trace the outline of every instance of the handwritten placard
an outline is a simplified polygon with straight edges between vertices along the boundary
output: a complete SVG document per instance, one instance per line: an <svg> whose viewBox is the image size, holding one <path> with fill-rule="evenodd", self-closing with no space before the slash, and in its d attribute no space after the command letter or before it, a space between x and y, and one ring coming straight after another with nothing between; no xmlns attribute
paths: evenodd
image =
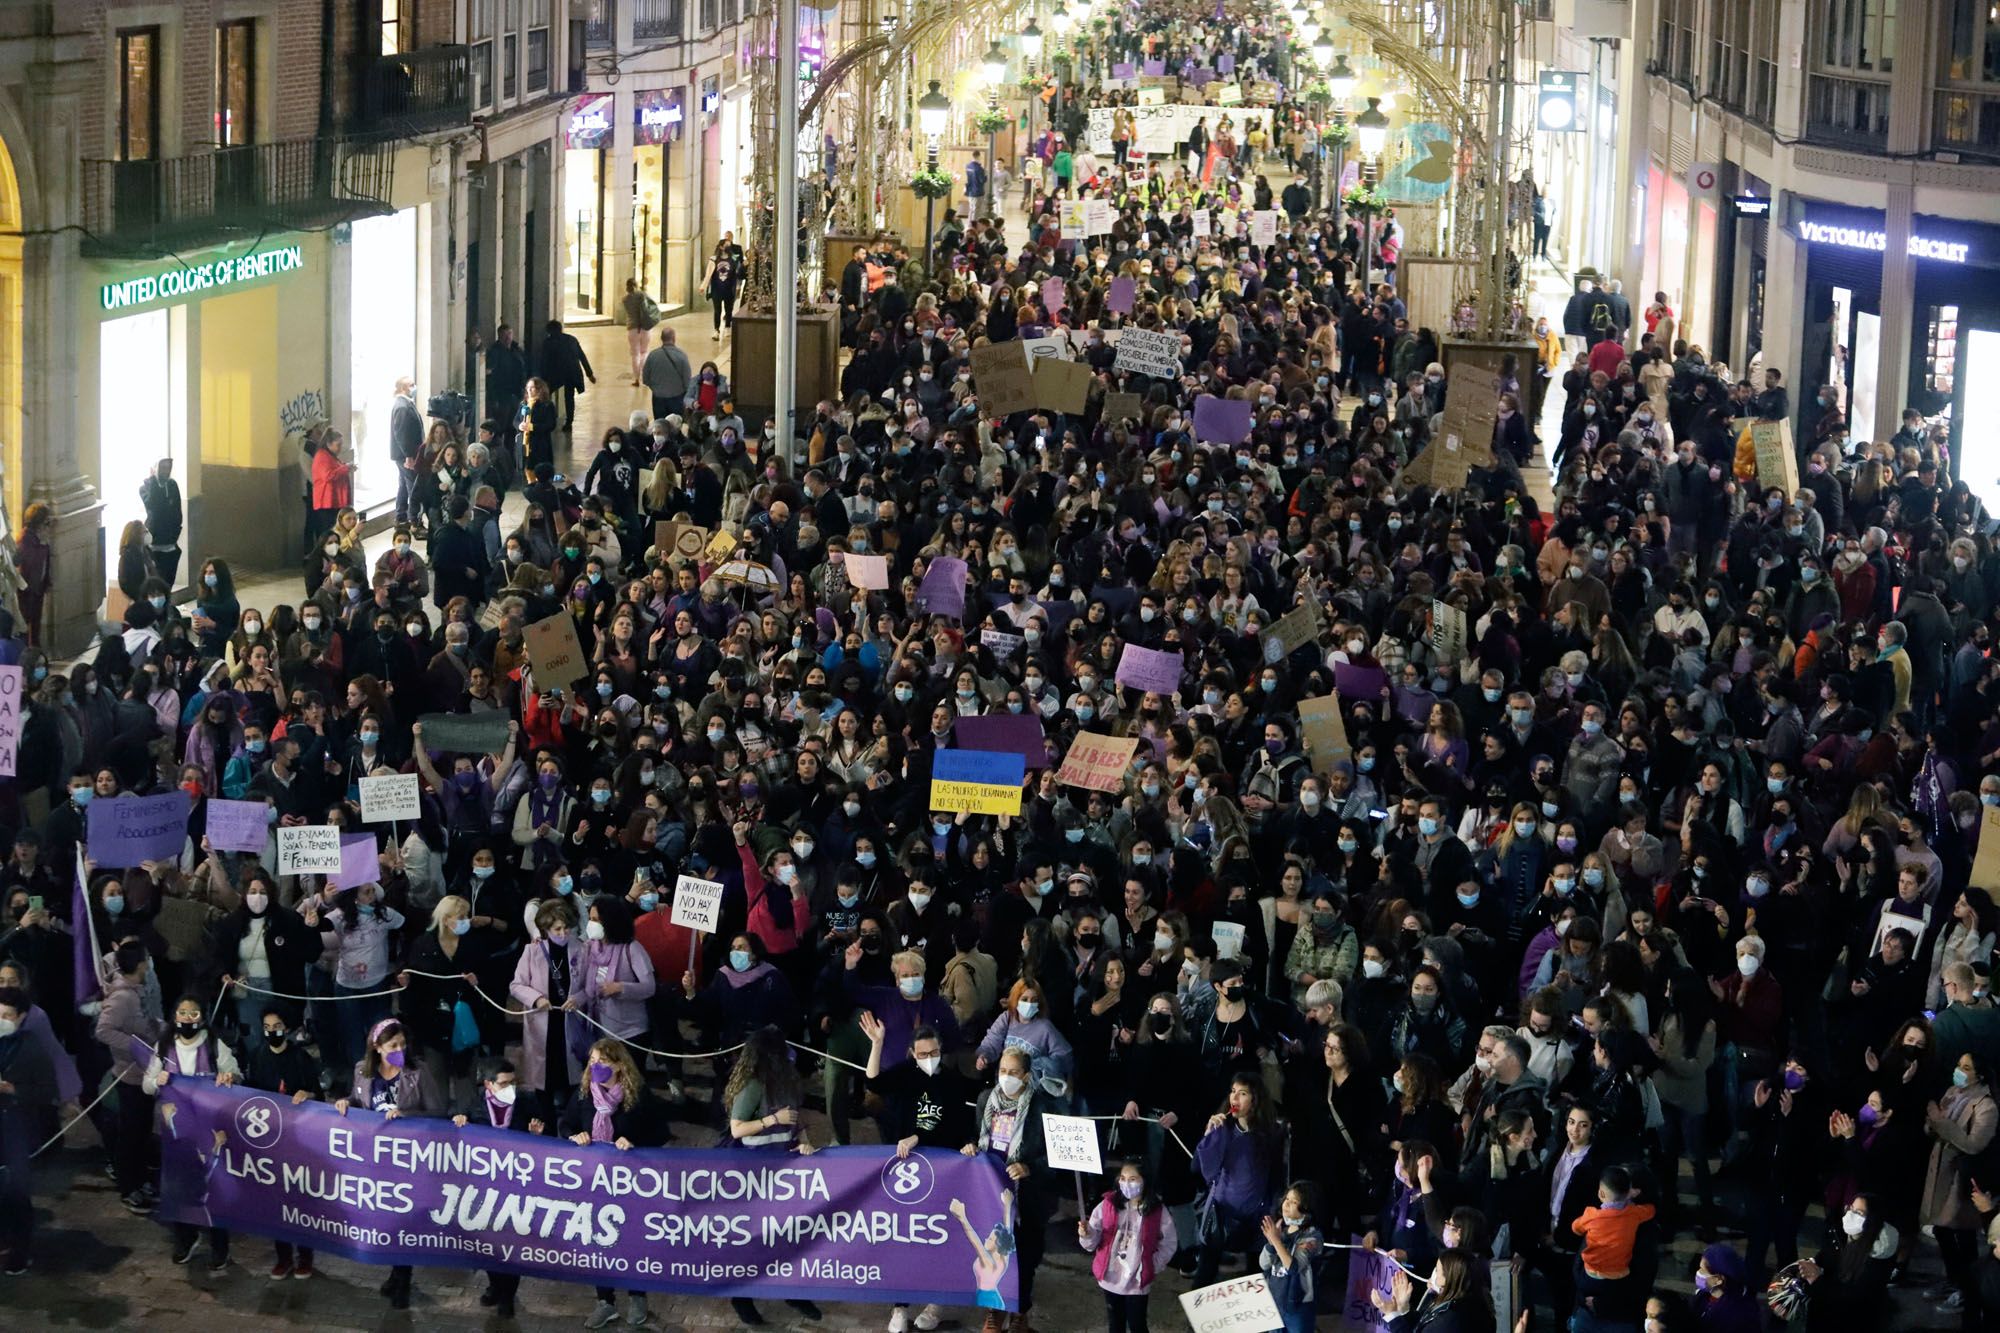
<svg viewBox="0 0 2000 1333"><path fill-rule="evenodd" d="M1179 652L1151 649L1135 643L1126 643L1122 649L1116 670L1117 684L1170 696L1178 691L1185 663Z"/></svg>
<svg viewBox="0 0 2000 1333"><path fill-rule="evenodd" d="M20 701L22 682L22 670L18 665L0 666L0 776L11 777L17 775L17 761L20 733Z"/></svg>
<svg viewBox="0 0 2000 1333"><path fill-rule="evenodd" d="M421 815L420 778L414 774L396 774L376 777L362 777L358 782L364 824L418 819Z"/></svg>
<svg viewBox="0 0 2000 1333"><path fill-rule="evenodd" d="M927 567L916 596L916 609L922 613L956 618L963 616L966 594L967 564L959 557L940 556L933 559Z"/></svg>
<svg viewBox="0 0 2000 1333"><path fill-rule="evenodd" d="M888 559L886 555L870 554L860 554L849 552L842 557L844 569L851 584L856 588L864 590L886 590L889 586Z"/></svg>
<svg viewBox="0 0 2000 1333"><path fill-rule="evenodd" d="M1121 738L1079 731L1073 739L1057 776L1058 783L1087 789L1114 792L1122 790L1125 774L1138 745L1138 737Z"/></svg>
<svg viewBox="0 0 2000 1333"><path fill-rule="evenodd" d="M266 849L269 837L269 805L262 801L234 801L217 798L208 800L204 808L207 839L212 850L245 853L261 853Z"/></svg>
<svg viewBox="0 0 2000 1333"><path fill-rule="evenodd" d="M1045 1114L1043 1120L1047 1164L1051 1169L1080 1171L1098 1175L1103 1169L1096 1123L1087 1117Z"/></svg>
<svg viewBox="0 0 2000 1333"><path fill-rule="evenodd" d="M723 883L682 875L677 878L670 917L672 924L710 934L715 933L719 925L724 887Z"/></svg>
<svg viewBox="0 0 2000 1333"><path fill-rule="evenodd" d="M87 814L87 844L90 858L102 867L129 868L150 861L171 860L179 855L186 840L191 801L187 792L178 789L161 795L111 798L92 801Z"/></svg>
<svg viewBox="0 0 2000 1333"><path fill-rule="evenodd" d="M567 693L577 680L589 673L589 665L583 651L573 618L567 610L559 612L525 628L525 645L537 690Z"/></svg>
<svg viewBox="0 0 2000 1333"><path fill-rule="evenodd" d="M330 825L293 826L278 829L279 875L294 875L304 873L338 874L342 866L341 843L341 828Z"/></svg>

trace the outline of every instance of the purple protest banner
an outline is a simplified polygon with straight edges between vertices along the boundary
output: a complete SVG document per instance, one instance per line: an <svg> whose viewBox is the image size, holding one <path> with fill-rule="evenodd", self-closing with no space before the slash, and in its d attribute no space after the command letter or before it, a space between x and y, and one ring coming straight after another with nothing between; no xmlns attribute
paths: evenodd
<svg viewBox="0 0 2000 1333"><path fill-rule="evenodd" d="M923 613L957 618L963 616L966 593L967 566L964 560L956 557L939 556L931 560L920 583L916 599L916 609Z"/></svg>
<svg viewBox="0 0 2000 1333"><path fill-rule="evenodd" d="M1121 80L1135 78L1135 66L1130 62L1121 62L1113 64L1112 71L1112 78Z"/></svg>
<svg viewBox="0 0 2000 1333"><path fill-rule="evenodd" d="M1172 694L1178 691L1185 662L1178 652L1155 650L1127 642L1123 647L1116 670L1116 682L1121 685L1162 694Z"/></svg>
<svg viewBox="0 0 2000 1333"><path fill-rule="evenodd" d="M1028 770L1047 768L1050 764L1043 726L1040 718L1031 714L999 714L983 716L962 716L954 721L954 736L957 744L964 749L1021 754Z"/></svg>
<svg viewBox="0 0 2000 1333"><path fill-rule="evenodd" d="M1216 73L1207 67L1197 66L1187 72L1188 81L1198 88L1202 87L1216 79Z"/></svg>
<svg viewBox="0 0 2000 1333"><path fill-rule="evenodd" d="M1337 662L1333 664L1336 694L1346 703L1367 702L1378 706L1388 683L1387 675L1381 668L1359 666L1351 663Z"/></svg>
<svg viewBox="0 0 2000 1333"><path fill-rule="evenodd" d="M1113 278L1106 297L1105 308L1112 313L1128 314L1134 309L1136 294L1136 284L1133 279L1126 277Z"/></svg>
<svg viewBox="0 0 2000 1333"><path fill-rule="evenodd" d="M1166 71L1164 59L1149 59L1144 62L1143 72L1146 76L1157 77L1164 76Z"/></svg>
<svg viewBox="0 0 2000 1333"><path fill-rule="evenodd" d="M269 836L268 811L272 808L264 801L238 801L210 799L205 806L206 835L213 850L220 851L262 853L267 847Z"/></svg>
<svg viewBox="0 0 2000 1333"><path fill-rule="evenodd" d="M341 869L329 879L344 888L380 880L377 842L373 833L343 835L340 843Z"/></svg>
<svg viewBox="0 0 2000 1333"><path fill-rule="evenodd" d="M1041 289L1041 297L1044 305L1051 315L1066 308L1066 286L1061 278L1052 276L1044 280Z"/></svg>
<svg viewBox="0 0 2000 1333"><path fill-rule="evenodd" d="M356 1105L344 1118L325 1105L176 1076L161 1091L162 1220L218 1226L333 1252L365 1263L467 1266L553 1280L702 1295L1011 1308L1018 1303L1011 1197L997 1157L917 1148L906 1160L884 1147L830 1148L808 1156L734 1148L617 1150L471 1123L461 1129L443 1119L385 1119Z"/></svg>
<svg viewBox="0 0 2000 1333"><path fill-rule="evenodd" d="M127 868L178 857L184 846L191 799L186 792L178 789L158 796L110 798L92 802L88 811L87 845L90 859L100 867Z"/></svg>
<svg viewBox="0 0 2000 1333"><path fill-rule="evenodd" d="M1214 395L1200 395L1195 398L1193 425L1197 442L1237 444L1249 439L1253 426L1253 409L1248 401L1222 398Z"/></svg>

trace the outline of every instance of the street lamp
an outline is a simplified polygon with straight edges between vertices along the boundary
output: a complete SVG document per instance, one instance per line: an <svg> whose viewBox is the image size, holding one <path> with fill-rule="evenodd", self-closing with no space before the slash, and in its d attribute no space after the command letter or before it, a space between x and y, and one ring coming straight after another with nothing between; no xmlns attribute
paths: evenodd
<svg viewBox="0 0 2000 1333"><path fill-rule="evenodd" d="M1005 78L1008 62L1007 52L999 45L996 38L982 58L983 73L989 89L996 90Z"/></svg>
<svg viewBox="0 0 2000 1333"><path fill-rule="evenodd" d="M1316 62L1322 71L1326 71L1332 64L1334 56L1334 46L1328 34L1321 32L1311 43L1313 54Z"/></svg>
<svg viewBox="0 0 2000 1333"><path fill-rule="evenodd" d="M940 141L947 128L951 106L950 99L941 93L939 80L930 80L928 92L918 100L918 115L919 127L927 142L927 169L934 173L938 168ZM935 263L932 252L935 197L926 196L926 223L925 262L927 273Z"/></svg>
<svg viewBox="0 0 2000 1333"><path fill-rule="evenodd" d="M1024 60L1024 73L1033 77L1043 46L1043 32L1032 16L1019 37ZM1025 129L1026 141L1020 156L1024 184L1028 162L1035 157L1034 136L1035 109L1039 98L1030 90L1027 97L1027 121Z"/></svg>
<svg viewBox="0 0 2000 1333"><path fill-rule="evenodd" d="M1388 117L1380 111L1380 97L1369 97L1367 107L1355 120L1355 139L1363 161L1362 179L1364 185L1372 185L1379 159L1385 148L1390 123ZM1360 245L1361 281L1365 293L1369 284L1372 243L1371 226L1373 209L1364 205L1362 211Z"/></svg>
<svg viewBox="0 0 2000 1333"><path fill-rule="evenodd" d="M1320 33L1320 25L1315 17L1308 13L1297 25L1301 40L1307 43L1312 43Z"/></svg>
<svg viewBox="0 0 2000 1333"><path fill-rule="evenodd" d="M1348 65L1346 57L1343 53L1334 63L1332 69L1327 73L1326 80L1335 103L1344 104L1352 97L1358 78Z"/></svg>
<svg viewBox="0 0 2000 1333"><path fill-rule="evenodd" d="M995 39L981 60L988 88L988 131L987 176L985 199L988 217L998 216L998 204L995 197L994 174L997 167L997 130L991 127L998 124L1000 86L1005 77L1008 61L1008 54Z"/></svg>

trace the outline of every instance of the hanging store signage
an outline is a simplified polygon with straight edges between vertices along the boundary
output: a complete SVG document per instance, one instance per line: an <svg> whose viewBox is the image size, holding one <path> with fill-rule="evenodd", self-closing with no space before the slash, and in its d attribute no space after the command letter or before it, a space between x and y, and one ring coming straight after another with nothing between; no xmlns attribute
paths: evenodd
<svg viewBox="0 0 2000 1333"><path fill-rule="evenodd" d="M1887 248L1887 236L1881 229L1830 224L1803 218L1797 225L1797 235L1808 243L1882 252ZM1914 258L1961 264L1969 262L1971 247L1966 243L1946 241L1913 234L1908 238L1907 251Z"/></svg>
<svg viewBox="0 0 2000 1333"><path fill-rule="evenodd" d="M155 273L101 286L101 308L108 312L159 301L196 296L206 292L301 270L304 262L301 245L267 247L236 257L227 257L200 264L178 266Z"/></svg>
<svg viewBox="0 0 2000 1333"><path fill-rule="evenodd" d="M1579 93L1584 76L1575 72L1545 70L1540 73L1537 106L1537 127L1543 131L1557 133L1580 132L1584 127L1579 108Z"/></svg>
<svg viewBox="0 0 2000 1333"><path fill-rule="evenodd" d="M1733 196L1733 205L1738 215L1746 217L1767 217L1771 210L1772 202L1769 197L1747 194Z"/></svg>
<svg viewBox="0 0 2000 1333"><path fill-rule="evenodd" d="M604 148L610 145L612 137L613 94L599 94L579 98L571 110L566 135L567 146L572 149Z"/></svg>
<svg viewBox="0 0 2000 1333"><path fill-rule="evenodd" d="M678 90L641 91L635 94L634 127L634 144L659 144L679 139L684 118L681 95Z"/></svg>

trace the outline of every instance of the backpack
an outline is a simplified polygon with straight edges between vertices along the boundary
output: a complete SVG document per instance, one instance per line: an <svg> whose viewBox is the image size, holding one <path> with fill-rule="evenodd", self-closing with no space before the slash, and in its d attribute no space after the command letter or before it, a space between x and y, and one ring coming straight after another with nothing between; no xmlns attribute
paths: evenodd
<svg viewBox="0 0 2000 1333"><path fill-rule="evenodd" d="M655 299L649 294L645 294L642 309L645 323L650 326L658 324L662 316L661 308Z"/></svg>

